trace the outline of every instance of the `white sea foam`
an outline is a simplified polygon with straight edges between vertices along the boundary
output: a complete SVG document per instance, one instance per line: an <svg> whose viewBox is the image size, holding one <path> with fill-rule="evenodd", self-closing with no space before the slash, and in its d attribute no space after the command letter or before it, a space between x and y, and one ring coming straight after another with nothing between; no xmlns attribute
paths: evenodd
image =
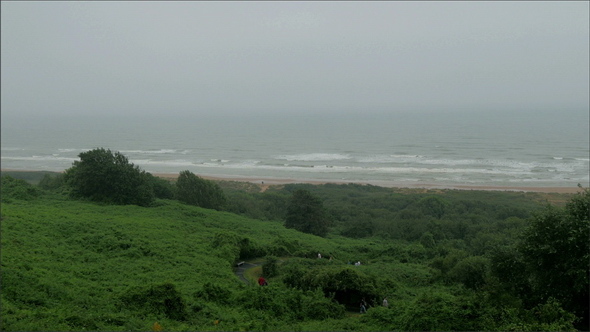
<svg viewBox="0 0 590 332"><path fill-rule="evenodd" d="M348 160L352 158L349 154L329 153L308 153L306 154L284 155L280 155L275 157L276 159L292 161L327 161L344 160Z"/></svg>
<svg viewBox="0 0 590 332"><path fill-rule="evenodd" d="M493 118L499 124L511 124L510 126L471 126L482 121L479 117L408 117L403 123L380 117L367 117L360 122L355 118L332 118L324 124L322 118L309 118L312 129L302 133L301 123L289 118L255 119L257 128L274 128L259 135L248 122L240 123L228 130L228 121L210 122L196 121L187 127L185 121L146 122L123 131L104 131L115 119L110 118L86 128L80 136L63 135L71 128L72 121L56 121L50 124L37 122L34 126L37 136L33 137L29 131L3 123L2 140L2 167L17 169L67 169L78 154L101 146L124 154L132 162L153 172L177 172L187 169L196 173L235 176L270 176L278 178L309 179L334 179L386 181L406 180L411 181L457 183L525 183L544 185L588 184L589 163L587 133L587 124L577 126L560 122L563 117L559 115L553 118L534 117L517 126L512 124L518 119L503 117ZM522 126L549 125L562 135L545 137L546 132L521 130ZM167 134L160 136L152 135L156 127ZM212 132L224 133L223 140L213 136ZM551 138L550 145L537 143ZM340 128L356 128L346 132ZM86 121L82 121L77 127L85 126ZM464 137L482 138L465 140ZM32 119L28 123L39 121Z"/></svg>
<svg viewBox="0 0 590 332"><path fill-rule="evenodd" d="M2 160L21 161L70 161L72 162L79 159L78 158L62 157L52 155L44 156L38 156L34 155L36 156L22 156L16 157L6 156L2 156L0 157Z"/></svg>
<svg viewBox="0 0 590 332"><path fill-rule="evenodd" d="M398 163L417 162L417 158L418 159L424 158L424 156L418 155L374 155L370 156L365 156L357 157L356 160L361 163Z"/></svg>
<svg viewBox="0 0 590 332"><path fill-rule="evenodd" d="M124 154L126 153L141 154L176 154L178 153L185 154L188 152L187 150L181 151L173 149L161 149L157 150L125 150L119 151Z"/></svg>
<svg viewBox="0 0 590 332"><path fill-rule="evenodd" d="M137 160L138 159L130 161L138 165L160 166L173 167L182 167L193 166L197 165L193 162L188 160L179 159L169 160L149 160L151 159Z"/></svg>

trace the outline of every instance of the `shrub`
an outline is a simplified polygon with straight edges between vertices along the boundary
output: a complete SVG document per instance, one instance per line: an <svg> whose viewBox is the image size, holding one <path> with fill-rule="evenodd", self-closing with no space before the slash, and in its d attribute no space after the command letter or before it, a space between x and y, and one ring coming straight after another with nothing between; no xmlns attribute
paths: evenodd
<svg viewBox="0 0 590 332"><path fill-rule="evenodd" d="M479 256L471 256L460 261L448 272L448 277L452 280L463 283L467 287L473 289L478 289L485 285L488 274L490 262L486 258Z"/></svg>
<svg viewBox="0 0 590 332"><path fill-rule="evenodd" d="M219 232L215 234L211 243L211 247L219 249L224 257L235 257L230 260L253 258L266 255L265 250L257 245L247 237L242 237L232 232Z"/></svg>
<svg viewBox="0 0 590 332"><path fill-rule="evenodd" d="M321 319L334 318L341 318L344 314L344 307L340 305L331 299L325 297L321 291L306 291L284 287L275 284L264 287L250 287L246 289L239 295L237 300L243 307L258 310L263 310L278 318L289 320Z"/></svg>
<svg viewBox="0 0 590 332"><path fill-rule="evenodd" d="M472 331L489 329L489 327L482 326L479 311L473 302L458 298L448 293L437 291L428 293L424 293L419 296L406 308L405 312L400 319L401 324L400 329L410 331Z"/></svg>
<svg viewBox="0 0 590 332"><path fill-rule="evenodd" d="M65 185L65 178L64 174L57 173L56 175L45 174L43 178L41 179L39 183L39 187L45 190L53 190L58 189Z"/></svg>
<svg viewBox="0 0 590 332"><path fill-rule="evenodd" d="M23 200L31 200L37 198L39 195L39 190L24 180L20 179L16 179L10 176L6 175L1 177L1 198L3 202L8 202L12 199Z"/></svg>
<svg viewBox="0 0 590 332"><path fill-rule="evenodd" d="M169 283L164 283L145 286L139 286L130 288L120 296L120 307L146 313L158 315L162 314L171 319L176 320L182 320L186 319L186 305L184 300L173 284Z"/></svg>
<svg viewBox="0 0 590 332"><path fill-rule="evenodd" d="M278 269L277 258L274 256L267 256L265 260L265 262L262 267L262 272L265 277L269 278L274 277L278 275Z"/></svg>
<svg viewBox="0 0 590 332"><path fill-rule="evenodd" d="M303 264L291 263L281 269L283 276L283 280L288 286L304 290L310 290L321 289L326 296L330 296L340 303L350 307L356 308L363 297L368 300L377 299L379 295L377 291L379 288L375 279L356 269L349 266L339 266L335 267L327 266L323 267L315 266L317 267L306 266Z"/></svg>
<svg viewBox="0 0 590 332"><path fill-rule="evenodd" d="M210 282L207 282L203 285L202 289L198 291L194 294L195 298L202 299L208 301L220 303L224 304L228 304L231 302L232 292L226 288Z"/></svg>

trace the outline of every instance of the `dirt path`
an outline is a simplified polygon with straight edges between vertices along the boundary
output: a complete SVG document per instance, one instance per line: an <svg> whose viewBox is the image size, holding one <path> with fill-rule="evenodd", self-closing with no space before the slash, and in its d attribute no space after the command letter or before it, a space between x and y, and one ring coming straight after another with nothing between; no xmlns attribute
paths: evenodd
<svg viewBox="0 0 590 332"><path fill-rule="evenodd" d="M236 268L234 272L240 279L241 280L249 286L251 282L244 276L246 270L262 265L260 264L262 263L256 264L246 262L240 266L236 267Z"/></svg>

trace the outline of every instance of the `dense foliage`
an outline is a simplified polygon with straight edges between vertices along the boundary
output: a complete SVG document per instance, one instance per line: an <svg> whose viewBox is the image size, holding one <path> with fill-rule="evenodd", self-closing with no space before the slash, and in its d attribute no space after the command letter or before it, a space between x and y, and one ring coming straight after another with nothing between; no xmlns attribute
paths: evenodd
<svg viewBox="0 0 590 332"><path fill-rule="evenodd" d="M176 198L181 202L206 208L219 210L224 206L226 199L224 194L220 187L215 182L203 179L189 171L185 170L180 173L176 183Z"/></svg>
<svg viewBox="0 0 590 332"><path fill-rule="evenodd" d="M225 209L239 208L242 215L259 214L259 219L187 205L171 199L159 199L149 208L131 205L109 205L73 200L62 192L64 187L37 180L38 186L3 175L2 186L0 329L5 331L78 330L161 330L178 331L211 330L361 330L372 331L395 330L500 330L504 331L587 330L587 302L578 299L588 296L588 213L590 194L587 189L575 195L549 195L532 193L404 190L352 185L291 185L260 192L251 187L218 182L228 199ZM323 238L283 226L290 198L302 188L322 202L327 216L332 219L333 227ZM241 275L232 267L244 260L250 267ZM259 287L254 280L263 272L270 286ZM364 298L369 306L366 314L359 314L359 303ZM176 183L160 183L174 194ZM390 299L388 308L380 306L383 297ZM353 228L366 233L348 232Z"/></svg>
<svg viewBox="0 0 590 332"><path fill-rule="evenodd" d="M288 206L285 221L285 226L288 228L293 228L303 232L320 236L324 236L328 233L330 220L326 212L320 199L316 197L306 190L300 189L293 193Z"/></svg>
<svg viewBox="0 0 590 332"><path fill-rule="evenodd" d="M71 188L71 194L76 197L86 198L93 201L117 204L133 204L143 206L148 206L152 204L155 198L152 185L144 171L128 161L127 157L119 152L112 152L103 148L99 148L78 154L81 160L73 162L73 166L65 171L65 180Z"/></svg>
<svg viewBox="0 0 590 332"><path fill-rule="evenodd" d="M589 304L590 294L589 289L590 263L590 194L588 188L584 194L577 195L570 200L565 208L548 207L544 212L534 217L530 226L525 232L518 249L522 253L530 278L532 291L541 300L556 299L562 303L565 309L583 318L582 322L583 326L590 327L589 322L590 308Z"/></svg>
<svg viewBox="0 0 590 332"><path fill-rule="evenodd" d="M40 193L37 187L34 186L22 179L17 179L10 176L2 176L0 185L2 202L9 202L13 199L26 200L30 200L34 199L38 197Z"/></svg>

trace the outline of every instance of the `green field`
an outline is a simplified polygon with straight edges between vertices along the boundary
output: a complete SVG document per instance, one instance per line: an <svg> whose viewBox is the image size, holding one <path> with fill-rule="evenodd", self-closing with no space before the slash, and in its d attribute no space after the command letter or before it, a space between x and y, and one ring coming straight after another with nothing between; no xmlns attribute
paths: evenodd
<svg viewBox="0 0 590 332"><path fill-rule="evenodd" d="M583 329L582 317L575 318L564 299L539 296L532 286L517 283L528 279L518 266L511 268L498 257L515 257L523 235L537 216L547 210L561 211L574 194L553 194L447 190L427 191L394 189L356 185L292 185L272 187L262 193L247 185L231 182L219 182L229 202L222 212L158 198L154 206L112 205L72 199L62 190L44 190L36 187L44 174L1 173L22 178L33 184L29 196L3 188L1 219L1 331L76 331L89 330L112 331L235 331L420 330L566 330ZM292 191L304 188L321 199L332 220L329 234L324 238L283 227L285 208ZM250 282L245 282L236 275L236 263L243 261L254 265L243 274ZM253 281L263 273L270 284L262 288ZM362 297L368 302L368 313L360 314L358 310ZM389 307L380 306L384 297L388 299Z"/></svg>

